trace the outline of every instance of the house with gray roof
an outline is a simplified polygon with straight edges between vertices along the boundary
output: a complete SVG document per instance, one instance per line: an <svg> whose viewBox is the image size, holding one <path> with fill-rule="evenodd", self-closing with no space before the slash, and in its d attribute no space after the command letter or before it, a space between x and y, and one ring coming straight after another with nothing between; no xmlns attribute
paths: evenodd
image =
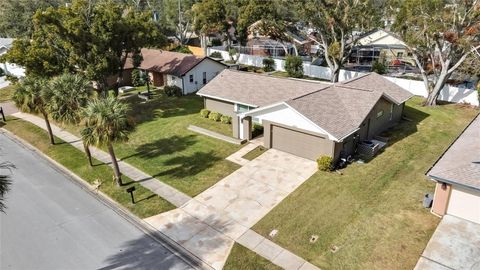
<svg viewBox="0 0 480 270"><path fill-rule="evenodd" d="M436 187L431 212L442 217L447 214L480 224L480 116L477 116L427 173L427 177L436 182Z"/></svg>
<svg viewBox="0 0 480 270"><path fill-rule="evenodd" d="M252 138L252 124L262 125L264 130L264 147L274 148L313 160L321 156L331 156L336 160L342 155L348 155L354 153L358 142L370 139L395 124L401 119L405 102L414 95L374 72L346 81L334 84L305 80L282 78L230 70L225 70L197 93L204 98L204 108L232 117L233 137L248 140Z"/></svg>
<svg viewBox="0 0 480 270"><path fill-rule="evenodd" d="M12 38L0 38L0 55L1 55L7 52L11 47L13 43L14 39Z"/></svg>

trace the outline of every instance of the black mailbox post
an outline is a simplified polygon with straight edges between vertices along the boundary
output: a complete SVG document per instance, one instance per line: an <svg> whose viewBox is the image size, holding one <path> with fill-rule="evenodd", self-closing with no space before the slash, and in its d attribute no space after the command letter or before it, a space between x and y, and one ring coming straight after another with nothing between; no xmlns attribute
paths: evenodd
<svg viewBox="0 0 480 270"><path fill-rule="evenodd" d="M135 186L133 186L131 187L126 189L126 192L130 193L131 197L131 200L132 204L135 204L133 193L135 190Z"/></svg>

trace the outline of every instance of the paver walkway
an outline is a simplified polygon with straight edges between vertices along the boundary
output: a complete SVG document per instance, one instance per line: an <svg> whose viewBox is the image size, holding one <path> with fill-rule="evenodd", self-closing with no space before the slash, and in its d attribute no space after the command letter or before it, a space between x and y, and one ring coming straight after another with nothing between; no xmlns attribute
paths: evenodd
<svg viewBox="0 0 480 270"><path fill-rule="evenodd" d="M204 192L193 198L155 179L123 161L119 161L119 166L122 173L135 181L139 181L142 185L178 207L177 209L144 219L146 222L166 235L215 269L222 269L235 241L285 269L306 270L313 270L317 268L296 255L249 229L313 174L317 170L315 162L273 149L272 148L252 161L245 162L241 168L218 182ZM56 136L84 152L82 141L76 136L52 124L52 131ZM30 122L46 130L45 123L43 119L33 115L22 113L14 113L13 116ZM110 157L106 152L91 146L92 156L105 163L110 164ZM259 145L262 141L258 140L245 147L253 148ZM242 156L247 152L244 147L234 157Z"/></svg>
<svg viewBox="0 0 480 270"><path fill-rule="evenodd" d="M285 269L318 269L295 255L249 229L313 174L316 170L316 163L272 148L220 181L188 202L180 208L145 219L149 223L179 243L185 248L203 259L216 270L222 268L235 241L241 244Z"/></svg>
<svg viewBox="0 0 480 270"><path fill-rule="evenodd" d="M253 140L252 140L246 145L238 151L227 157L226 159L230 161L238 164L242 166L248 164L246 163L251 162L248 160L243 158L243 156L259 146L263 146L263 137L260 137Z"/></svg>
<svg viewBox="0 0 480 270"><path fill-rule="evenodd" d="M143 186L165 199L176 206L180 207L192 198L181 192L166 184L159 181L151 176L146 174L132 166L122 161L118 161L121 173L134 181L138 181ZM52 130L55 135L56 136L64 141L69 143L76 148L83 152L84 151L83 144L80 138L57 126L52 124ZM42 118L29 114L19 112L11 115L13 116L28 121L46 130L45 122ZM95 147L90 147L90 150L93 157L107 164L112 163L109 154Z"/></svg>

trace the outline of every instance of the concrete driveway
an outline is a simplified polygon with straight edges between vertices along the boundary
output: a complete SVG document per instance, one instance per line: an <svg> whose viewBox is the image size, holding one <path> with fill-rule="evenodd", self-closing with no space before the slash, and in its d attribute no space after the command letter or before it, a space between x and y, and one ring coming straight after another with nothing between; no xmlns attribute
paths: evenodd
<svg viewBox="0 0 480 270"><path fill-rule="evenodd" d="M462 269L469 270L480 270L480 224L474 223L454 216L446 215L442 219L436 230L432 236L414 270L458 270Z"/></svg>
<svg viewBox="0 0 480 270"><path fill-rule="evenodd" d="M220 181L179 208L169 212L145 219L149 223L170 237L217 270L222 268L235 241L313 174L318 169L315 162L273 149L271 149Z"/></svg>

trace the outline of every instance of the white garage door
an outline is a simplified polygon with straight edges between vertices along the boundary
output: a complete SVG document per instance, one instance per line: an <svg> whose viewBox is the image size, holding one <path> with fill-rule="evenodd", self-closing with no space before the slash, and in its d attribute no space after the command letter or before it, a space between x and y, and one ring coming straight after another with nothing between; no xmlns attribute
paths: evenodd
<svg viewBox="0 0 480 270"><path fill-rule="evenodd" d="M458 188L454 187L451 192L447 213L451 215L459 217L473 222L480 223L480 192L476 192Z"/></svg>

